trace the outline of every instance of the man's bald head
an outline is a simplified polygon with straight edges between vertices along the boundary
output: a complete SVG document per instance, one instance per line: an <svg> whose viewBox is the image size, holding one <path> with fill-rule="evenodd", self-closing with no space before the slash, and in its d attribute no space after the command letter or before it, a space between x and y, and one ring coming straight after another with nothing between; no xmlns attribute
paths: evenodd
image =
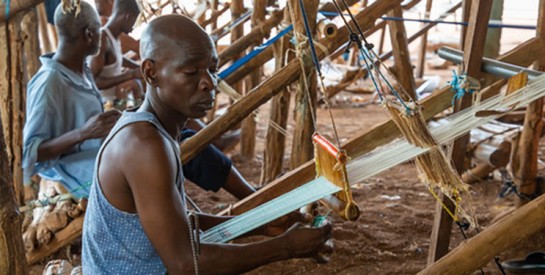
<svg viewBox="0 0 545 275"><path fill-rule="evenodd" d="M54 22L58 33L61 39L63 39L68 42L73 41L80 37L85 29L91 27L93 28L100 27L100 23L98 15L94 8L89 4L81 0L79 9L76 5L70 5L64 8L62 4L57 6L54 17Z"/></svg>
<svg viewBox="0 0 545 275"><path fill-rule="evenodd" d="M140 8L137 3L136 0L115 0L113 4L113 13L117 13L126 14L136 15L140 13Z"/></svg>
<svg viewBox="0 0 545 275"><path fill-rule="evenodd" d="M176 51L183 50L191 43L199 43L199 47L208 48L214 50L213 42L204 29L191 19L182 15L172 14L162 16L150 22L142 34L140 44L140 53L142 60L149 59L157 59L161 57L165 54L169 54L172 50Z"/></svg>

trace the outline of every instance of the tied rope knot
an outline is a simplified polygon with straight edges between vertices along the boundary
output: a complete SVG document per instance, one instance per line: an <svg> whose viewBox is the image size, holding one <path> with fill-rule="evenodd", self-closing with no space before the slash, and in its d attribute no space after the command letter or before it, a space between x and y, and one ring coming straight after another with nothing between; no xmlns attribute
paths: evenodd
<svg viewBox="0 0 545 275"><path fill-rule="evenodd" d="M458 75L454 69L453 72L453 76L452 80L447 83L451 86L451 90L454 94L452 101L452 106L454 106L456 101L462 98L466 94L473 95L474 92L480 89L480 85L477 79L466 75L465 73Z"/></svg>

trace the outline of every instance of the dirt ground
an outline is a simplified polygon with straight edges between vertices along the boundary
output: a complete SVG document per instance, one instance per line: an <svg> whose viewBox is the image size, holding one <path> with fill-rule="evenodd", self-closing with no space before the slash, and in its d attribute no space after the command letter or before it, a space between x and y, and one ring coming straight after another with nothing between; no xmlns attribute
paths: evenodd
<svg viewBox="0 0 545 275"><path fill-rule="evenodd" d="M423 183L418 179L414 163L408 162L381 173L360 183L353 183L353 196L361 211L361 217L356 222L347 222L332 214L329 218L334 227L333 236L335 249L328 264L319 264L307 259L297 259L274 263L248 273L249 274L415 274L425 268L434 216L436 212L436 200L427 190ZM333 102L332 110L342 143L366 131L374 125L386 120L387 116L379 104L362 104L370 99L370 95L356 95L341 93ZM513 194L501 199L499 195L504 183L491 178L471 185L470 192L475 208L475 214L481 227L481 231L486 229L494 218L514 209L518 198ZM259 109L256 139L256 158L244 161L239 154L239 146L228 152L237 167L248 181L258 185L262 166L263 151L270 105L266 104ZM188 183L186 190L189 195L205 212L216 213L236 202L235 198L223 191L217 193L205 192ZM497 256L502 260L521 258L530 252L544 250L545 244L545 232L540 232ZM528 39L528 35L508 29L502 37L502 53ZM317 130L328 138L333 136L332 127L325 109L319 108ZM76 266L79 262L79 246L77 242L70 248L64 249L50 258L69 258ZM458 35L447 34L451 29L435 28L430 31L430 40L458 40ZM293 118L290 112L284 167L284 172L288 172L293 126ZM451 74L453 66L441 71L426 72L426 74L440 76L439 86L445 85ZM464 239L458 227L453 225L450 249L458 246ZM491 260L483 269L484 274L502 274ZM41 274L45 261L32 267L32 274ZM540 150L540 159L545 153L545 145L543 141ZM411 46L411 53L416 52L418 43ZM476 235L475 231L465 233L470 237ZM419 26L406 25L413 30ZM418 55L414 54L413 62ZM479 270L474 274L482 274ZM539 174L545 173L542 169Z"/></svg>
<svg viewBox="0 0 545 275"><path fill-rule="evenodd" d="M394 274L414 274L425 268L433 221L436 210L436 201L417 177L415 166L410 162L398 166L357 184L353 183L353 196L361 210L360 219L354 222L347 222L331 214L330 219L334 226L333 236L335 249L328 264L318 264L310 260L297 259L266 265L248 274ZM471 195L475 205L477 219L483 231L496 216L514 208L517 199L514 194L502 199L498 197L504 183L491 179L471 185ZM351 137L386 119L386 115L379 105L374 104L361 108L336 105L333 111L340 137ZM254 160L244 161L237 153L237 148L232 152L235 165L250 182L259 183L262 162L261 156L266 124L260 121L257 134L257 156ZM188 194L207 211L217 212L235 201L230 195L222 191L217 193L204 193L188 183ZM501 260L522 257L531 251L538 250L543 247L545 234L539 234L519 246L499 255ZM330 124L325 110L318 110L318 128L322 134L332 135ZM457 246L464 240L460 230L455 224L452 229L451 249ZM492 261L482 270L487 274L501 274ZM469 237L476 235L475 231L466 233ZM292 143L288 140L288 151ZM290 159L286 157L286 165Z"/></svg>

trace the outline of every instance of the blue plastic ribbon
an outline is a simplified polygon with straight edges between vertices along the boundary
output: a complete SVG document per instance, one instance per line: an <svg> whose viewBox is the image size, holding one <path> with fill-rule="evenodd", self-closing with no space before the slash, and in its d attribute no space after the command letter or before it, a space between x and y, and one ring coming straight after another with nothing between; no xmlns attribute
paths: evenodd
<svg viewBox="0 0 545 275"><path fill-rule="evenodd" d="M293 29L293 25L290 25L275 36L256 48L247 55L241 58L236 61L230 66L218 74L220 79L224 79L250 60L259 54L264 50Z"/></svg>
<svg viewBox="0 0 545 275"><path fill-rule="evenodd" d="M4 4L6 5L5 10L5 21L8 21L9 20L10 12L10 4L11 0L4 0Z"/></svg>
<svg viewBox="0 0 545 275"><path fill-rule="evenodd" d="M454 106L456 101L462 98L466 93L470 95L474 93L474 90L469 88L465 88L466 76L464 75L458 75L454 69L453 72L453 78L449 83L454 94L452 101L452 106Z"/></svg>

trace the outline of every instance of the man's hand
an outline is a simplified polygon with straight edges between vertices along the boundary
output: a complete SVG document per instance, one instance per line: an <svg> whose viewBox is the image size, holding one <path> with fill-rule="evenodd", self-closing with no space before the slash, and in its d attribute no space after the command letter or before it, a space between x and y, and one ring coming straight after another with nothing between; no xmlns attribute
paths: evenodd
<svg viewBox="0 0 545 275"><path fill-rule="evenodd" d="M262 228L262 234L266 236L274 237L282 234L288 230L293 224L297 223L310 224L312 221L312 216L307 213L301 213L298 211L294 211L267 224Z"/></svg>
<svg viewBox="0 0 545 275"><path fill-rule="evenodd" d="M141 79L143 78L140 67L136 67L138 68L130 69L129 71L131 75L131 79Z"/></svg>
<svg viewBox="0 0 545 275"><path fill-rule="evenodd" d="M332 228L331 224L326 223L322 226L314 228L304 226L300 223L296 223L285 233L280 237L285 239L286 244L290 253L290 258L306 258L308 257L313 258L319 262L326 262L329 260L326 255L332 253L333 247L331 240L331 234Z"/></svg>
<svg viewBox="0 0 545 275"><path fill-rule="evenodd" d="M102 138L108 135L110 131L113 127L121 115L120 111L113 109L115 110L110 110L100 114L94 116L89 119L81 129L82 140Z"/></svg>

